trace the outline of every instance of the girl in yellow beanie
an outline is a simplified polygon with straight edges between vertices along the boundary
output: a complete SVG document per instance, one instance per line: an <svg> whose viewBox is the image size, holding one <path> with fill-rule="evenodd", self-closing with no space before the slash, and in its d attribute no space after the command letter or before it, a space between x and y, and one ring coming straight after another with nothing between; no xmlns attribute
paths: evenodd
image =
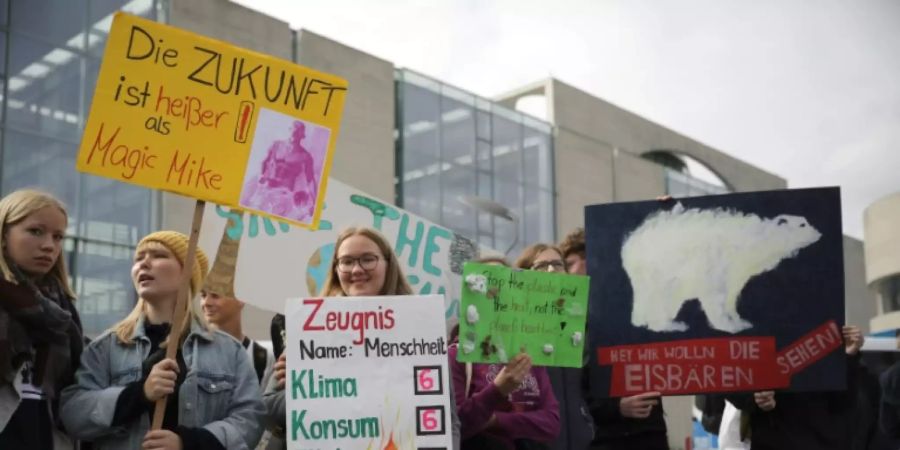
<svg viewBox="0 0 900 450"><path fill-rule="evenodd" d="M187 256L188 237L175 231L159 231L144 237L137 246L131 274L139 299L133 311L110 330L93 341L84 351L81 367L76 374L76 384L63 391L61 413L63 424L78 438L94 442L100 448L205 449L253 449L262 434L263 407L259 395L255 372L241 344L225 333L209 330L195 309L193 300L186 303L185 320L177 325L182 331L176 360L164 358L168 337L181 283L184 262ZM191 300L203 284L209 262L201 250L197 248L190 284ZM167 396L165 417L162 430L149 431L154 403Z"/></svg>

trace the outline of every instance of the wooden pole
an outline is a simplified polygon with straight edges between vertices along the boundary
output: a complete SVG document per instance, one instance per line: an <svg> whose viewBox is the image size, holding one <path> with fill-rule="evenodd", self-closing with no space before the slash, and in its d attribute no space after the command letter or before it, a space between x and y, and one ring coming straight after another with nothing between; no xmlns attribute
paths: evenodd
<svg viewBox="0 0 900 450"><path fill-rule="evenodd" d="M202 223L205 201L197 199L196 203L186 258L183 265L182 278L174 311L166 351L166 358L175 360L180 346L181 334L181 325L185 319L187 311L186 304L191 301L190 294L190 285L199 235ZM152 423L151 430L160 430L162 427L167 399L167 396L156 401Z"/></svg>

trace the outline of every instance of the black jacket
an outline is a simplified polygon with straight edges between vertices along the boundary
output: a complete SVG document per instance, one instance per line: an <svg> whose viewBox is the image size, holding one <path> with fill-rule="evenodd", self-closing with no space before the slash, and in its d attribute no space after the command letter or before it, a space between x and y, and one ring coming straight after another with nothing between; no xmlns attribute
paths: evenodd
<svg viewBox="0 0 900 450"><path fill-rule="evenodd" d="M620 398L601 398L591 391L589 370L582 370L582 386L586 403L594 422L594 438L590 448L639 448L643 450L668 450L667 431L662 403L652 409L650 415L645 419L639 419L627 418L621 415L619 407Z"/></svg>
<svg viewBox="0 0 900 450"><path fill-rule="evenodd" d="M854 415L856 410L858 383L857 377L860 367L860 359L858 355L847 359L847 390L838 392L775 392L776 407L772 410L765 412L758 408L752 394L738 394L728 396L728 400L743 412L750 414L751 450L845 450L850 449L853 436Z"/></svg>

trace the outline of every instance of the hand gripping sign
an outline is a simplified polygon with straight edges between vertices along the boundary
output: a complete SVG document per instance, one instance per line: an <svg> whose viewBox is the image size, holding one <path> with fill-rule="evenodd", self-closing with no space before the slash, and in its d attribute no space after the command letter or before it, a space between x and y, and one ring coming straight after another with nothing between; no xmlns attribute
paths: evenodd
<svg viewBox="0 0 900 450"><path fill-rule="evenodd" d="M586 207L587 267L591 278L589 327L590 385L597 396L623 396L655 391L673 395L697 393L748 391L782 388L792 391L831 391L844 389L847 370L840 324L844 324L843 243L840 215L840 193L837 187L729 194L659 201L621 203Z"/></svg>
<svg viewBox="0 0 900 450"><path fill-rule="evenodd" d="M79 171L146 187L173 192L197 199L185 265L173 323L181 321L206 200L226 205L237 206L308 228L317 229L347 84L343 79L178 29L119 12L114 17L98 78L90 114L75 165ZM159 430L163 421L165 398L157 403L151 427ZM174 326L170 339L178 342L181 329ZM177 346L168 346L167 357L174 359Z"/></svg>

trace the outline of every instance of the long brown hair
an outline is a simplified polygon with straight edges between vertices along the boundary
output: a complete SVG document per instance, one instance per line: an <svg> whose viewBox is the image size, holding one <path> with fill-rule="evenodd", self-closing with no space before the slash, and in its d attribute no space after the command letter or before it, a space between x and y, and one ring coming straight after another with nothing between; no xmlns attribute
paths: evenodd
<svg viewBox="0 0 900 450"><path fill-rule="evenodd" d="M340 233L335 243L334 252L325 284L320 292L320 296L347 296L340 284L340 280L337 271L338 253L343 242L350 237L358 235L366 237L375 243L381 252L383 257L387 264L384 283L378 295L409 295L413 293L399 265L399 261L387 240L377 231L368 227L350 227Z"/></svg>
<svg viewBox="0 0 900 450"><path fill-rule="evenodd" d="M41 191L29 189L22 189L11 193L0 200L0 235L5 246L7 228L20 222L33 213L46 207L54 207L60 210L68 223L68 215L63 203L51 195ZM47 275L56 279L67 296L74 301L75 295L70 286L68 274L66 269L64 252L62 250ZM0 271L2 275L8 282L18 284L4 253L0 254Z"/></svg>
<svg viewBox="0 0 900 450"><path fill-rule="evenodd" d="M530 270L534 264L534 261L539 254L546 250L553 250L559 254L562 260L562 253L560 249L553 244L537 243L525 248L515 263L515 267L521 269L526 269Z"/></svg>

